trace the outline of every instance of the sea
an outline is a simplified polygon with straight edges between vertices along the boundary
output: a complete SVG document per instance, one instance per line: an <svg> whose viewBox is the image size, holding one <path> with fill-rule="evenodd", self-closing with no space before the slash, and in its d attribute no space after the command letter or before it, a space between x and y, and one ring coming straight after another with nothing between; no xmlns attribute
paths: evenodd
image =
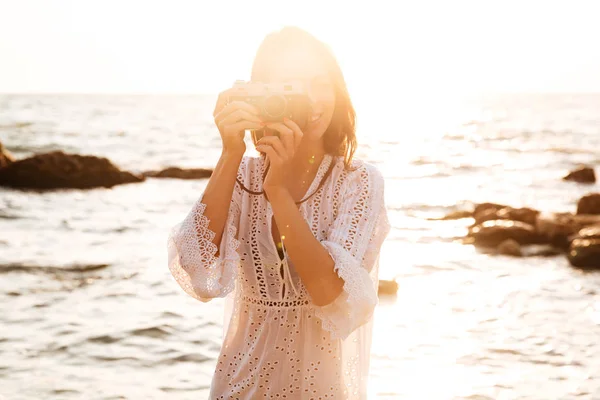
<svg viewBox="0 0 600 400"><path fill-rule="evenodd" d="M600 163L600 94L492 94L466 97L418 95L378 100L356 96L359 148L355 156L379 167L385 178L385 198L392 229L380 253L380 279L394 279L400 284L396 296L382 296L375 311L369 399L477 400L498 399L600 399L600 274L571 269L564 256L515 258L490 254L460 242L472 220L439 220L445 215L486 201L537 208L544 213L575 211L579 197L600 190L600 184L586 185L562 181L563 175L582 164L598 167ZM22 191L0 187L0 399L170 400L207 399L212 375L222 340L222 300L201 303L183 293L167 269L167 236L170 228L184 218L207 184L207 180L148 179L144 182L90 190ZM121 169L138 172L172 166L213 168L219 157L222 142L212 120L215 95L96 95L0 94L0 140L17 159L54 150L107 157ZM257 154L249 145L248 155Z"/></svg>

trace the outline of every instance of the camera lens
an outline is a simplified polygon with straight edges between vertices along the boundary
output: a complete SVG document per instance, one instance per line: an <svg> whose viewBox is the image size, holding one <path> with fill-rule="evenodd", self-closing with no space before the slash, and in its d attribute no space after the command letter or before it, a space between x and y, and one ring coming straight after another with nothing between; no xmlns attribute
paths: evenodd
<svg viewBox="0 0 600 400"><path fill-rule="evenodd" d="M267 97L264 101L263 106L263 110L266 115L272 118L282 118L285 113L287 103L284 97L280 96L273 95Z"/></svg>

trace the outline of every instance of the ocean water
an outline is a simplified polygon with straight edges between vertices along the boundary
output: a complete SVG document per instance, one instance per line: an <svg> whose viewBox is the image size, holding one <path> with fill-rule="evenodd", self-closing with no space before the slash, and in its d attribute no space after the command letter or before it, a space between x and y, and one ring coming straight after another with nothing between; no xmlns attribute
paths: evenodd
<svg viewBox="0 0 600 400"><path fill-rule="evenodd" d="M457 242L471 220L433 221L437 217L484 200L533 207L545 212L574 211L578 198L600 187L560 181L564 173L580 164L600 165L600 95L500 95L466 99L403 98L379 106L365 99L357 101L359 150L357 156L380 167L386 179L386 201L393 228L381 253L381 278L398 280L400 288L396 297L383 297L376 310L370 386L372 399L600 399L600 275L570 269L565 258L514 258L488 255ZM211 376L221 343L222 302L201 303L185 295L170 276L166 262L166 241L169 228L184 217L208 181L149 180L143 183L84 191L67 190L38 193L0 188L0 398L23 399L207 399ZM0 95L0 141L18 158L53 150L105 156L124 169L141 171L173 165L213 167L220 153L220 139L212 122L213 96L7 95Z"/></svg>

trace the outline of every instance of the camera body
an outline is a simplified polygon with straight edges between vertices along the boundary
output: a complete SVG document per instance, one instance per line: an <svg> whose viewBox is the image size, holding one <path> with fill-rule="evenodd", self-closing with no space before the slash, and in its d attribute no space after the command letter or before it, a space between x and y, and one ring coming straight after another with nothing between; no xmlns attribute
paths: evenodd
<svg viewBox="0 0 600 400"><path fill-rule="evenodd" d="M266 122L282 122L284 118L288 118L296 123L300 129L304 129L307 123L310 112L310 104L309 99L303 84L296 82L273 83L251 82L237 80L234 84L228 97L228 102L237 101L244 101L256 107L259 111L259 117ZM251 131L252 137L254 144L264 135L264 129ZM275 136L280 133L274 131Z"/></svg>

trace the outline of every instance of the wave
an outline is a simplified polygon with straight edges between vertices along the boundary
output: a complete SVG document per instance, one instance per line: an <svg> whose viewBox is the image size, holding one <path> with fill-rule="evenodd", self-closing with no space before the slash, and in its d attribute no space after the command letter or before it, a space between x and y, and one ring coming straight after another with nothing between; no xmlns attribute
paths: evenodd
<svg viewBox="0 0 600 400"><path fill-rule="evenodd" d="M550 148L542 149L542 151L546 151L559 153L566 154L595 154L598 152L592 150L581 148L568 148L552 147Z"/></svg>
<svg viewBox="0 0 600 400"><path fill-rule="evenodd" d="M35 123L33 122L23 121L25 122L17 122L13 124L4 125L0 125L0 129L18 129L28 127L33 125Z"/></svg>
<svg viewBox="0 0 600 400"><path fill-rule="evenodd" d="M0 265L0 273L18 272L37 273L42 273L53 274L59 272L78 273L82 273L100 270L107 268L112 264L76 264L65 266L50 266L30 265L19 263L8 264Z"/></svg>

